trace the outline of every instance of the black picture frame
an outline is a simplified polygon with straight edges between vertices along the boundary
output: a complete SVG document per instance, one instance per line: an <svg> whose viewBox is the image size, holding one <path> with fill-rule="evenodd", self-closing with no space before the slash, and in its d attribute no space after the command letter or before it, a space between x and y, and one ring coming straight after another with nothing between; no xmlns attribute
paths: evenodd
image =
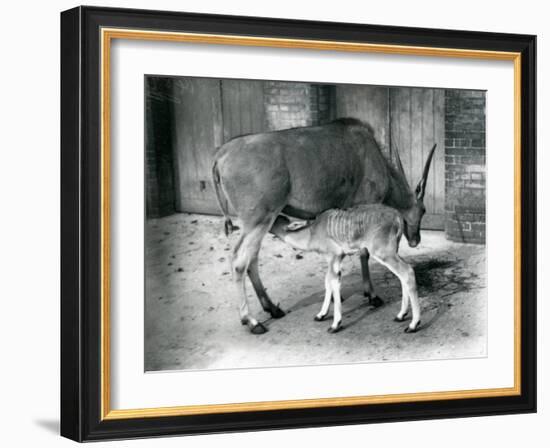
<svg viewBox="0 0 550 448"><path fill-rule="evenodd" d="M536 100L536 36L526 35L321 22L92 7L78 7L61 13L61 421L61 435L79 441L305 427L536 412ZM100 31L102 27L313 40L320 40L511 52L521 53L521 305L520 310L521 332L521 394L513 396L278 410L102 420L101 405L101 161L100 142L101 134Z"/></svg>

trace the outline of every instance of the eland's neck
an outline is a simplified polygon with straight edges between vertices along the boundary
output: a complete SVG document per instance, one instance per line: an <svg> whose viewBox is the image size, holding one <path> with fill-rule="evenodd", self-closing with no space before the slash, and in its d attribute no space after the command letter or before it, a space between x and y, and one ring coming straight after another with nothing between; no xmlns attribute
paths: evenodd
<svg viewBox="0 0 550 448"><path fill-rule="evenodd" d="M409 186L407 181L392 165L388 164L388 173L390 186L388 192L385 197L383 203L400 211L401 212L411 209L415 202L415 197Z"/></svg>

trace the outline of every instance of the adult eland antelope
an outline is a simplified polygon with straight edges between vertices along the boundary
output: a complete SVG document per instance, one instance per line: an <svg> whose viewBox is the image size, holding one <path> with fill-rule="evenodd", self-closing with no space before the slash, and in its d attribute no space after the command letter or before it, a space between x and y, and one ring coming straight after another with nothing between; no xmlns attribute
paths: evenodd
<svg viewBox="0 0 550 448"><path fill-rule="evenodd" d="M431 161L436 145L431 150L425 164L422 176L414 192L410 189L397 151L397 169L384 157L369 125L353 118L343 118L324 125L297 128L235 137L220 147L215 157L212 170L213 181L220 208L226 218L225 227L226 233L230 233L233 227L229 215L229 205L242 223L242 233L233 250L232 263L232 278L237 294L241 296L240 313L241 320L255 335L268 331L249 311L243 276L247 273L263 308L275 318L284 317L284 312L270 300L259 276L258 255L262 240L280 213L301 219L311 219L330 208L347 208L357 204L383 203L398 210L403 220L403 231L411 247L417 246L420 241L420 224L425 211L423 200ZM363 250L360 255L366 296L378 300L372 286L368 269L368 250Z"/></svg>
<svg viewBox="0 0 550 448"><path fill-rule="evenodd" d="M394 320L402 322L407 314L410 302L412 313L412 319L405 332L416 332L420 323L420 312L414 270L398 254L399 244L404 228L404 220L397 210L382 204L356 205L346 210L330 209L322 213L314 220L307 222L292 222L285 216L280 215L276 219L270 231L291 246L300 250L316 252L327 256L328 268L325 278L325 296L321 310L314 319L322 322L328 313L332 298L334 302L333 322L329 329L332 334L342 328L341 296L340 292L341 280L341 265L345 256L366 250L379 262L385 266L399 278L402 288L402 296L401 309Z"/></svg>

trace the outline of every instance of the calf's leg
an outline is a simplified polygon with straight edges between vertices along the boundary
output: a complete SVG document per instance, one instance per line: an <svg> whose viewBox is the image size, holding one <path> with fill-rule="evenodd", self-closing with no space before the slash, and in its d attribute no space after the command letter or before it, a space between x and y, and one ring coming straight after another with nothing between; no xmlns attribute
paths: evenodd
<svg viewBox="0 0 550 448"><path fill-rule="evenodd" d="M408 313L409 301L409 293L405 283L402 282L402 298L401 307L399 312L397 315L394 320L397 322L403 322Z"/></svg>
<svg viewBox="0 0 550 448"><path fill-rule="evenodd" d="M360 252L360 260L361 264L363 285L364 291L364 295L368 300L369 303L376 307L382 306L383 302L377 295L374 290L370 276L369 266L368 264L370 255L367 249L363 248Z"/></svg>
<svg viewBox="0 0 550 448"><path fill-rule="evenodd" d="M341 263L344 256L338 255L336 256L328 256L328 267L325 279L325 295L322 307L320 311L314 318L317 321L323 321L328 313L330 305L331 299L333 300L334 304L333 321L328 330L331 334L340 331L342 327L341 323L342 319L341 302L341 296L340 292L341 284Z"/></svg>
<svg viewBox="0 0 550 448"><path fill-rule="evenodd" d="M377 260L395 274L401 280L403 294L401 310L395 319L402 320L408 308L408 301L409 299L412 310L412 319L409 325L405 330L406 333L416 332L420 323L420 312L414 271L412 267L401 259L397 253L387 254L377 254L373 254Z"/></svg>
<svg viewBox="0 0 550 448"><path fill-rule="evenodd" d="M315 316L314 320L319 321L323 321L328 313L330 305L331 300L333 295L332 286L330 281L331 277L331 261L329 261L328 266L327 272L325 276L325 295L323 303L320 312Z"/></svg>
<svg viewBox="0 0 550 448"><path fill-rule="evenodd" d="M331 286L332 291L332 295L334 303L333 322L331 326L328 331L331 333L336 333L342 329L341 320L342 322L341 296L340 292L341 284L341 265L342 257L336 257L331 264L331 278L329 279Z"/></svg>

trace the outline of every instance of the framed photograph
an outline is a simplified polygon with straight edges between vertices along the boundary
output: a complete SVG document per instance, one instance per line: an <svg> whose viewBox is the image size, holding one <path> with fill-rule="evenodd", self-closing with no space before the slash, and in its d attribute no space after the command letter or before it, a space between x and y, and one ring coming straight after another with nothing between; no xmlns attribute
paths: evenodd
<svg viewBox="0 0 550 448"><path fill-rule="evenodd" d="M61 13L61 229L62 235L61 434L76 441L536 412L536 267L535 36L88 7L79 7Z"/></svg>

